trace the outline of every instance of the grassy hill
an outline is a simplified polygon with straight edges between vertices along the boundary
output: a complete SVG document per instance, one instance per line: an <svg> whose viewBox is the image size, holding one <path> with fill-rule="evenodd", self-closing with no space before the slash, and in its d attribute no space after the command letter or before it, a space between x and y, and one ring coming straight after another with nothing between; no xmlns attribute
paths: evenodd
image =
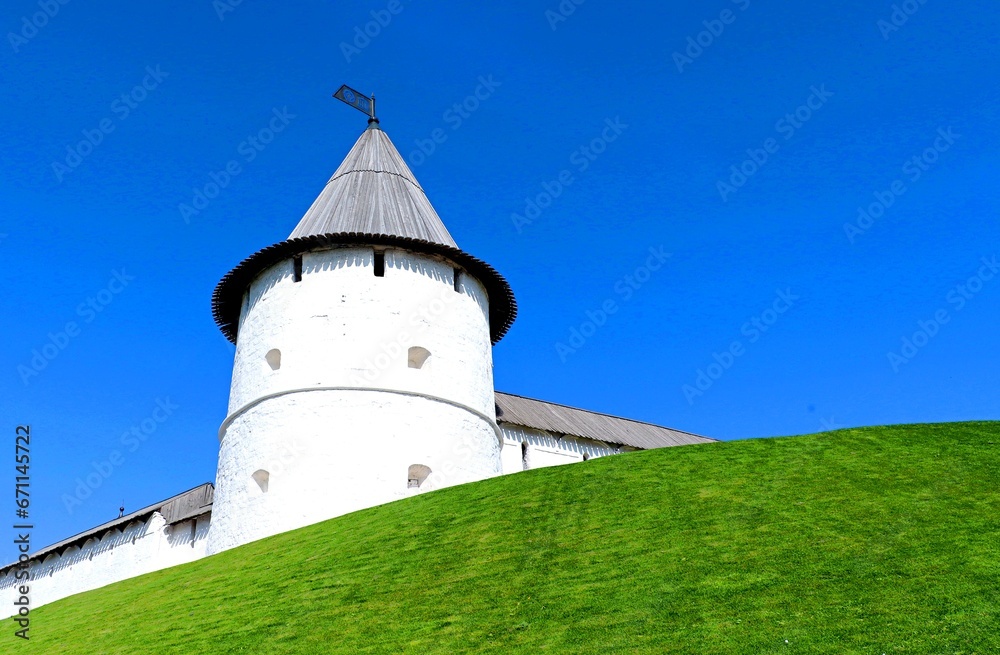
<svg viewBox="0 0 1000 655"><path fill-rule="evenodd" d="M853 429L801 437L743 441L649 451L509 476L420 496L270 538L196 563L147 575L39 608L33 615L31 643L12 638L13 623L3 621L0 651L75 655L155 653L201 654L246 653L632 653L765 654L770 653L961 654L1000 653L1000 422L980 422Z"/></svg>

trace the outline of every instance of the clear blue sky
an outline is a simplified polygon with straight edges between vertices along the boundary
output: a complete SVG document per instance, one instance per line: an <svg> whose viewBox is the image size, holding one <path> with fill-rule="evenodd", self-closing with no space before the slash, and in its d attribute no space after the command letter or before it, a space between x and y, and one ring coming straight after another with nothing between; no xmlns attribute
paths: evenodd
<svg viewBox="0 0 1000 655"><path fill-rule="evenodd" d="M1000 418L997 359L1000 281L980 260L1000 255L997 4L990 2L928 0L893 18L893 2L586 2L557 22L558 0L491 3L245 1L220 16L219 2L70 2L43 21L37 0L10 0L3 8L0 199L4 290L0 407L11 454L16 424L32 424L32 509L38 547L116 516L122 499L129 511L215 478L218 427L225 416L233 350L211 321L209 300L216 281L242 258L286 237L364 127L364 117L329 96L342 82L377 94L383 127L407 158L439 129L435 151L412 167L461 247L495 266L511 283L520 304L519 319L495 351L497 389L650 421L724 439L807 433L834 426ZM125 457L87 500L68 513L62 499L116 449ZM179 209L233 160L240 171L186 223ZM511 218L561 176L571 182L520 232ZM24 370L51 340L66 346L26 383ZM273 141L258 148L246 141L288 108ZM388 23L356 50L344 49L373 17ZM122 435L145 420L155 431L129 451ZM464 116L447 110L475 93L482 77L490 82ZM616 311L596 330L584 323L609 301ZM0 463L0 485L13 486L12 454ZM876 217L858 222L859 208L874 204ZM0 510L0 526L13 517L13 502ZM649 248L671 254L661 267ZM177 407L155 413L158 399ZM72 320L74 336L59 336Z"/></svg>

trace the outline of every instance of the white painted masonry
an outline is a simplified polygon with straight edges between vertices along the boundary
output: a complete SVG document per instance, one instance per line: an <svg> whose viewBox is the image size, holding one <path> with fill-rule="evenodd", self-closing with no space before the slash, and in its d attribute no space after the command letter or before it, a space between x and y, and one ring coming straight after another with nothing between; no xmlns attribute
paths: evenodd
<svg viewBox="0 0 1000 655"><path fill-rule="evenodd" d="M621 447L594 440L589 440L567 435L557 435L523 426L508 424L500 425L503 441L503 448L501 453L503 473L508 474L536 468L581 462L585 459L595 458L635 450L627 446Z"/></svg>
<svg viewBox="0 0 1000 655"><path fill-rule="evenodd" d="M71 546L61 553L52 553L40 561L32 561L29 568L30 578L30 600L32 609L75 594L105 586L115 582L199 559L205 556L210 516L203 515L168 526L160 512L155 512L145 521L133 521L120 530L116 528L90 538L81 547ZM14 579L18 568L13 567L0 580L0 616L7 617L17 612L14 602L18 597L17 588L24 583Z"/></svg>
<svg viewBox="0 0 1000 655"><path fill-rule="evenodd" d="M384 276L376 276L373 247L345 247L306 253L302 256L301 279L296 281L294 259L286 260L262 272L249 287L240 319L228 416L220 429L220 456L208 550L210 554L277 533L411 495L407 474L411 465L429 466L431 473L419 486L421 491L479 480L500 474L500 430L496 424L487 297L481 283L462 272L456 285L454 263L394 248L384 250ZM431 353L418 369L409 365L409 351L416 346ZM267 491L253 477L259 470L268 472Z"/></svg>

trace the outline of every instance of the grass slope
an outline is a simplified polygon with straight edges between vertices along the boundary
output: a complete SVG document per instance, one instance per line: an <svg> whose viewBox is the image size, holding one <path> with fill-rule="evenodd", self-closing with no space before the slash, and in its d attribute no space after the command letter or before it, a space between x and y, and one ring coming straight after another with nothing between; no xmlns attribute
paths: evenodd
<svg viewBox="0 0 1000 655"><path fill-rule="evenodd" d="M245 546L195 563L151 574L58 602L34 611L31 643L13 638L14 624L3 621L0 651L69 655L173 653L188 655L234 653L843 653L1000 653L1000 422L979 422L854 429L801 437L742 441L643 452L520 474L449 489L357 513Z"/></svg>

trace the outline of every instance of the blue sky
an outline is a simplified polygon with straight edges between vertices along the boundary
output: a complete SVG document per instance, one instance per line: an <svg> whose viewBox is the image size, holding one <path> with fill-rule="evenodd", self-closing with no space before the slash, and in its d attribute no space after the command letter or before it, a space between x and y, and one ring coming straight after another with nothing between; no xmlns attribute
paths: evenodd
<svg viewBox="0 0 1000 655"><path fill-rule="evenodd" d="M364 117L330 97L342 82L377 95L382 125L406 158L459 244L506 275L519 299L520 317L495 351L497 389L668 425L723 439L807 433L840 426L1000 418L996 327L1000 321L998 193L998 5L986 2L837 2L562 2L452 3L376 2L100 3L10 0L2 12L0 135L4 295L0 406L11 445L17 424L32 425L34 539L38 547L114 517L123 499L129 511L215 478L218 427L225 417L233 350L211 321L209 299L220 277L247 255L286 237L365 126ZM117 449L122 456L90 496L68 511L64 498ZM195 214L180 211L214 180L224 187ZM12 456L1 481L13 486ZM126 441L134 425L146 439Z"/></svg>

